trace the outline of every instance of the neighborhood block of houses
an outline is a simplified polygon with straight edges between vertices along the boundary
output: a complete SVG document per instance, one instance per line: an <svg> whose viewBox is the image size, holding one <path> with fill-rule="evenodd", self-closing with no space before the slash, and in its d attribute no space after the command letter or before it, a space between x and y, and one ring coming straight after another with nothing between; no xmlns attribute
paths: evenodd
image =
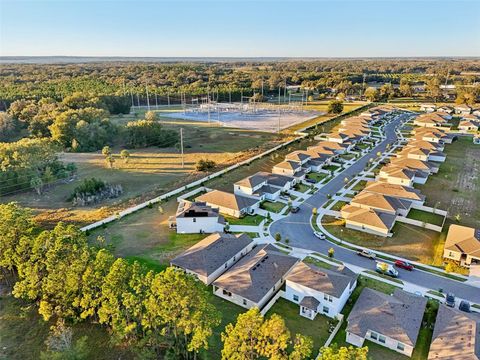
<svg viewBox="0 0 480 360"><path fill-rule="evenodd" d="M340 215L345 220L345 227L381 236L391 236L393 227L397 221L405 221L411 209L418 209L429 212L436 212L436 209L429 208L424 206L425 197L419 191L413 188L415 184L425 184L429 176L438 172L440 164L446 160L446 156L443 151L446 143L451 143L454 137L443 129L427 127L423 121L428 114L428 119L445 117L432 112L424 115L422 119L418 120L422 115L413 121L418 126L412 130L412 136L403 147L389 159L389 163L382 166L379 170L374 182L369 181L364 189L353 197L349 204L344 206L341 210ZM416 225L423 225L423 222ZM377 192L376 195L371 194Z"/></svg>

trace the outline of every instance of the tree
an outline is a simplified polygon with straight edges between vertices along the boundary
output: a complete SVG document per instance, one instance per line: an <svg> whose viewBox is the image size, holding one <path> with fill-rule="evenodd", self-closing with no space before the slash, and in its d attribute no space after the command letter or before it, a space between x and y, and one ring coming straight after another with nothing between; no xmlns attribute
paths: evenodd
<svg viewBox="0 0 480 360"><path fill-rule="evenodd" d="M435 102L442 96L442 92L440 86L440 80L436 77L430 77L426 82L426 91L429 97L433 99Z"/></svg>
<svg viewBox="0 0 480 360"><path fill-rule="evenodd" d="M153 277L150 294L145 303L146 311L146 317L143 321L145 328L154 332L159 332L172 340L172 349L174 358L189 358L188 353L197 353L202 349L208 349L208 341L213 332L213 328L220 324L220 316L214 305L210 304L208 292L205 287L193 277L171 267Z"/></svg>
<svg viewBox="0 0 480 360"><path fill-rule="evenodd" d="M330 248L328 251L328 256L331 258L335 257L334 256L335 251L334 248Z"/></svg>
<svg viewBox="0 0 480 360"><path fill-rule="evenodd" d="M315 206L313 209L312 207L312 215L316 216L318 212L318 210Z"/></svg>
<svg viewBox="0 0 480 360"><path fill-rule="evenodd" d="M114 156L110 154L110 155L107 156L105 160L108 165L110 169L112 169L115 162L115 160Z"/></svg>
<svg viewBox="0 0 480 360"><path fill-rule="evenodd" d="M102 149L102 153L105 157L106 158L111 155L112 155L112 154L111 150L109 146L104 146Z"/></svg>
<svg viewBox="0 0 480 360"><path fill-rule="evenodd" d="M317 360L367 360L368 351L368 347L356 348L352 346L346 347L342 347L338 348L336 345L332 347L322 347L320 350L320 354Z"/></svg>
<svg viewBox="0 0 480 360"><path fill-rule="evenodd" d="M282 237L280 233L276 232L278 233L275 233L274 238L277 242L281 241Z"/></svg>
<svg viewBox="0 0 480 360"><path fill-rule="evenodd" d="M89 358L89 349L86 342L87 338L86 336L82 337L73 344L73 334L72 329L66 326L63 319L59 319L55 325L51 327L50 333L46 341L47 351L41 352L40 357L41 360L81 360Z"/></svg>
<svg viewBox="0 0 480 360"><path fill-rule="evenodd" d="M196 166L196 170L198 171L207 172L212 170L215 168L216 164L213 160L204 159L200 159L197 163Z"/></svg>
<svg viewBox="0 0 480 360"><path fill-rule="evenodd" d="M372 102L376 101L378 97L378 92L376 88L372 87L368 87L365 91L364 94L365 98Z"/></svg>
<svg viewBox="0 0 480 360"><path fill-rule="evenodd" d="M147 111L145 114L145 120L148 121L156 121L157 119L157 113L153 111Z"/></svg>
<svg viewBox="0 0 480 360"><path fill-rule="evenodd" d="M333 114L339 114L343 112L343 105L342 101L337 100L333 100L328 103L328 105L327 112Z"/></svg>
<svg viewBox="0 0 480 360"><path fill-rule="evenodd" d="M380 89L380 97L385 99L389 99L393 98L395 92L394 91L393 85L391 83L387 83L383 85L382 85Z"/></svg>
<svg viewBox="0 0 480 360"><path fill-rule="evenodd" d="M407 79L402 77L400 81L400 85L399 90L401 95L405 97L410 97L413 95L413 91L411 86L408 80Z"/></svg>
<svg viewBox="0 0 480 360"><path fill-rule="evenodd" d="M18 122L11 116L8 113L4 112L0 112L0 141L10 141L12 136L13 136L16 131L18 126Z"/></svg>
<svg viewBox="0 0 480 360"><path fill-rule="evenodd" d="M264 318L261 314L258 308L253 308L245 313L239 315L235 324L228 324L221 336L224 346L222 350L222 359L255 359L259 358L276 359L285 359L300 360L311 357L313 341L310 338L297 334L293 340L289 331L282 317L276 314L268 318ZM293 345L293 349L289 355L288 350L290 345Z"/></svg>
<svg viewBox="0 0 480 360"><path fill-rule="evenodd" d="M32 178L30 182L31 187L36 191L38 195L41 195L43 187L43 181L40 177L36 176Z"/></svg>
<svg viewBox="0 0 480 360"><path fill-rule="evenodd" d="M130 156L130 152L127 150L123 149L120 153L120 157L123 159L124 163L128 163Z"/></svg>

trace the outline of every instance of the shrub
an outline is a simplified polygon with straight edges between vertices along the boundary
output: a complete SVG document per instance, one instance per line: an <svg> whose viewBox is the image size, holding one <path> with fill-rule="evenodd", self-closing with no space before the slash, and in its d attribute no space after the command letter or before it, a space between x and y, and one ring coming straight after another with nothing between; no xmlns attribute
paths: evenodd
<svg viewBox="0 0 480 360"><path fill-rule="evenodd" d="M215 168L216 164L213 160L207 160L209 159L204 160L202 159L198 161L196 165L196 170L198 171L207 172L212 170Z"/></svg>

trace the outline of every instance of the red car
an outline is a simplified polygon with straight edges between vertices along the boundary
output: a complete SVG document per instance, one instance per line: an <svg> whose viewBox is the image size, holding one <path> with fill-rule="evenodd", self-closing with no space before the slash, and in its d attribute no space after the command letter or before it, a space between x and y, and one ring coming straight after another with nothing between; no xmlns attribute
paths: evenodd
<svg viewBox="0 0 480 360"><path fill-rule="evenodd" d="M414 269L414 266L407 262L402 260L396 260L394 264L397 267L402 268L406 270L411 271Z"/></svg>

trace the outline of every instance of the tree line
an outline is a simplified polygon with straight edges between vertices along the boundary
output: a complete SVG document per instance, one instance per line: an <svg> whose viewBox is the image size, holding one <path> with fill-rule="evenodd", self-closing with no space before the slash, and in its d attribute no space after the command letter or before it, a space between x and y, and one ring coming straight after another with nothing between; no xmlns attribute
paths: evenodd
<svg viewBox="0 0 480 360"><path fill-rule="evenodd" d="M128 346L142 359L168 358L175 359L193 359L201 356L208 347L214 328L220 324L221 314L209 301L210 294L206 287L194 277L171 267L159 272L148 271L137 262L131 263L121 258L115 258L105 247L89 245L85 234L76 227L60 223L52 230L43 230L36 225L29 210L14 203L0 205L0 276L13 287L12 296L36 303L43 320L56 322L47 341L47 351L41 358L68 358L83 359L89 357L84 338L72 343L68 325L84 321L101 324L109 329L114 343ZM237 321L227 325L221 336L223 344L222 359L259 359L300 360L313 356L313 340L300 334L292 336L281 316L275 314L268 318L263 318L258 309L254 308L238 316ZM337 349L323 348L324 359L366 359L367 349Z"/></svg>

